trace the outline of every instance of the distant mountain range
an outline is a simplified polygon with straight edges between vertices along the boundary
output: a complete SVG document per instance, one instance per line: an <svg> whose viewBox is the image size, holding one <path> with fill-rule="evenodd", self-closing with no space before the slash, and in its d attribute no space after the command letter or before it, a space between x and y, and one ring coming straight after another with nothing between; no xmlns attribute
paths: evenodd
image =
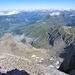
<svg viewBox="0 0 75 75"><path fill-rule="evenodd" d="M0 29L1 27L0 32L0 36L1 36L6 33L12 33L14 35L21 35L23 34L27 37L31 38L35 41L39 39L41 37L53 26L73 26L74 29L75 23L75 10L67 10L69 11L65 10L62 11L58 10L37 10L35 11L6 11L8 12L4 11L1 11L0 14L1 12L0 19ZM70 30L72 32L74 31ZM75 33L71 33L73 34ZM52 31L51 32L52 34ZM32 44L33 46L33 43Z"/></svg>

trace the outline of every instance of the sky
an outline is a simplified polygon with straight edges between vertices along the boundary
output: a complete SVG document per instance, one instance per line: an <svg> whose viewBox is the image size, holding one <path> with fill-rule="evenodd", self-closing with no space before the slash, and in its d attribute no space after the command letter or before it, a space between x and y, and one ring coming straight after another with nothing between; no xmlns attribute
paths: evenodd
<svg viewBox="0 0 75 75"><path fill-rule="evenodd" d="M75 9L75 0L0 0L0 10L11 10L15 9L16 10L29 9Z"/></svg>

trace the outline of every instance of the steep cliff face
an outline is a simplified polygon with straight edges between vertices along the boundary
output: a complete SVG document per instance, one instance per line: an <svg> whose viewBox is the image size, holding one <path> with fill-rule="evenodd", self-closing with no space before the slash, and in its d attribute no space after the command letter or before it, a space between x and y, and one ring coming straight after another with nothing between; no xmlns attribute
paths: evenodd
<svg viewBox="0 0 75 75"><path fill-rule="evenodd" d="M74 40L73 35L69 32L69 28L70 29L72 28L65 26L57 26L50 28L48 35L49 33L49 41L50 45L54 46L61 40L62 40L68 45L70 45L73 41Z"/></svg>
<svg viewBox="0 0 75 75"><path fill-rule="evenodd" d="M68 55L67 56L62 63L59 68L60 71L61 69L61 71L71 74L69 73L73 73L73 75L75 75L75 71L74 73L75 69L75 43L73 42L70 46Z"/></svg>

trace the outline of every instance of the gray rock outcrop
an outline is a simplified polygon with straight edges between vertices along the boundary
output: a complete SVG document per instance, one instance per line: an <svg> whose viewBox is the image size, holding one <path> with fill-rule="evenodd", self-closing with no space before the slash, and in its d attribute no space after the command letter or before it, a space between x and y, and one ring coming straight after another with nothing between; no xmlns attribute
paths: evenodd
<svg viewBox="0 0 75 75"><path fill-rule="evenodd" d="M75 67L75 43L72 43L71 46L69 53L60 66L59 69L60 70L64 72L72 75L73 72L73 75L75 75L75 71L74 73L75 69L74 71Z"/></svg>

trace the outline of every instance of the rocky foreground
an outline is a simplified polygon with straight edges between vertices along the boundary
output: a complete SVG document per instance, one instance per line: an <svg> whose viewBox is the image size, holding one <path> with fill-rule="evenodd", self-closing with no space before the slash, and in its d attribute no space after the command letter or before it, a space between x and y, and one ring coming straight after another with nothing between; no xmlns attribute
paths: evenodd
<svg viewBox="0 0 75 75"><path fill-rule="evenodd" d="M26 71L28 73L27 75L30 74L30 75L68 75L62 72L61 72L50 66L49 67L45 67L45 66L36 63L34 63L34 61L31 61L25 58L21 58L17 56L15 56L10 54L7 54L5 53L0 56L0 71L1 73L6 73L7 71L10 71L14 69L15 70L15 69L22 70ZM21 75L24 75L24 74L21 74ZM13 75L15 75L15 73ZM11 73L10 75L12 75ZM17 73L16 75L18 75ZM25 75L26 75L26 74Z"/></svg>
<svg viewBox="0 0 75 75"><path fill-rule="evenodd" d="M28 44L24 44L20 42L18 42L11 34L7 34L3 36L0 40L0 69L1 75L68 75L56 69L59 67L60 63L56 58L49 55L44 51L39 50L34 48ZM17 72L16 74L14 73ZM25 74L26 73L28 74Z"/></svg>

